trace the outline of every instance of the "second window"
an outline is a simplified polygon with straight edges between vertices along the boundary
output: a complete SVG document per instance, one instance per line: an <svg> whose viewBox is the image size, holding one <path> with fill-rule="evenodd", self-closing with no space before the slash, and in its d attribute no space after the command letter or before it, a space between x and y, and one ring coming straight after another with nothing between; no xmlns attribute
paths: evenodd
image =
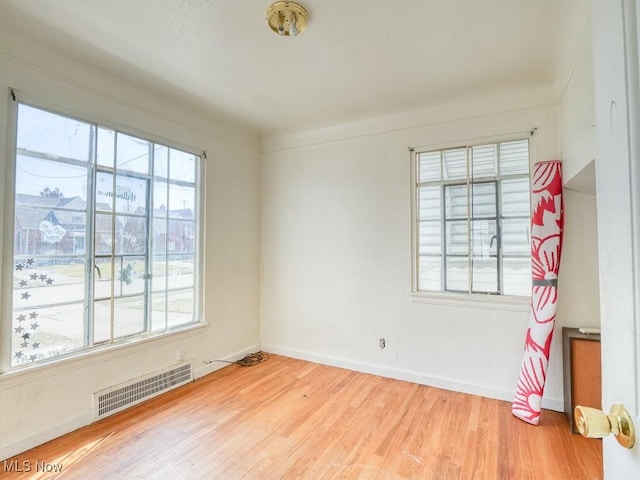
<svg viewBox="0 0 640 480"><path fill-rule="evenodd" d="M529 142L525 139L513 141L420 152L415 153L415 221L416 268L415 291L444 291L504 295L530 295L530 233Z"/></svg>

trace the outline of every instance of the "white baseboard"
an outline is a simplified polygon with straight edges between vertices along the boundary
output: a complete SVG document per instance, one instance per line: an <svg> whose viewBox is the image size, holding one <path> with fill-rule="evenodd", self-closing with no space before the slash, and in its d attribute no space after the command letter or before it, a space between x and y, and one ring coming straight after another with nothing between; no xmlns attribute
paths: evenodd
<svg viewBox="0 0 640 480"><path fill-rule="evenodd" d="M233 353L224 357L218 359L224 361L211 361L211 363L206 363L198 367L194 367L194 379L197 379L221 369L229 364L224 362L233 362L240 359L249 354L259 351L261 348L260 344L256 344L252 346Z"/></svg>
<svg viewBox="0 0 640 480"><path fill-rule="evenodd" d="M262 350L271 353L336 367L415 383L457 392L469 394L506 401L513 401L515 390L503 389L462 382L445 378L426 375L419 372L391 368L343 358L329 356L286 348L274 345L262 344ZM564 411L564 400L555 398L543 398L542 407L546 409L562 412Z"/></svg>
<svg viewBox="0 0 640 480"><path fill-rule="evenodd" d="M0 447L0 459L6 459L23 452L85 426L93 422L94 417L93 410L89 410L78 416L66 420L34 435L17 441L8 445ZM41 459L28 459L34 462Z"/></svg>

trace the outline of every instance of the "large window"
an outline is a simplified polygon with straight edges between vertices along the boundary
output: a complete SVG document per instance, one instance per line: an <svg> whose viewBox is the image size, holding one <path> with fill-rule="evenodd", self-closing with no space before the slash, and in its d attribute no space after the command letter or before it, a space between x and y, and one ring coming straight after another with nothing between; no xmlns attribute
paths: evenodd
<svg viewBox="0 0 640 480"><path fill-rule="evenodd" d="M198 322L199 156L112 129L18 103L17 112L13 241L13 284L10 357L9 368L40 362L137 337L161 334Z"/></svg>
<svg viewBox="0 0 640 480"><path fill-rule="evenodd" d="M529 143L527 139L514 141L418 152L414 154L415 190L415 267L414 290L425 291L513 295L530 295L531 276L530 271L530 204L529 181Z"/></svg>

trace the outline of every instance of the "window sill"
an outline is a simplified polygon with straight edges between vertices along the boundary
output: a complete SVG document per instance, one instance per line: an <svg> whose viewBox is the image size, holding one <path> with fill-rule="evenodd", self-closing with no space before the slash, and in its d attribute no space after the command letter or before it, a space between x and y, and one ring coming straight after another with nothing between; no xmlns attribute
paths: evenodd
<svg viewBox="0 0 640 480"><path fill-rule="evenodd" d="M123 343L101 347L56 359L49 362L30 366L26 366L0 373L0 390L35 381L42 378L60 374L93 365L107 362L113 359L143 351L150 348L174 342L196 335L209 325L206 323L197 323L166 334L134 339Z"/></svg>
<svg viewBox="0 0 640 480"><path fill-rule="evenodd" d="M492 310L503 310L521 312L526 312L530 311L531 305L531 298L523 296L474 295L470 294L427 292L411 292L412 301L415 303L421 303L468 308L480 308Z"/></svg>

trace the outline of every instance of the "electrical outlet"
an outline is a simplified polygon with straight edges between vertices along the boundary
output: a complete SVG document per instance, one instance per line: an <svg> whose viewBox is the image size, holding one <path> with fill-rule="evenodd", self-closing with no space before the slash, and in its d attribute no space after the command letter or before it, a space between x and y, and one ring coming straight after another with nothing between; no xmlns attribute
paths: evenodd
<svg viewBox="0 0 640 480"><path fill-rule="evenodd" d="M180 361L184 360L185 353L183 349L179 349L176 354L177 360Z"/></svg>
<svg viewBox="0 0 640 480"><path fill-rule="evenodd" d="M383 349L386 347L386 342L384 338L380 338L379 341L379 346L382 350Z"/></svg>

